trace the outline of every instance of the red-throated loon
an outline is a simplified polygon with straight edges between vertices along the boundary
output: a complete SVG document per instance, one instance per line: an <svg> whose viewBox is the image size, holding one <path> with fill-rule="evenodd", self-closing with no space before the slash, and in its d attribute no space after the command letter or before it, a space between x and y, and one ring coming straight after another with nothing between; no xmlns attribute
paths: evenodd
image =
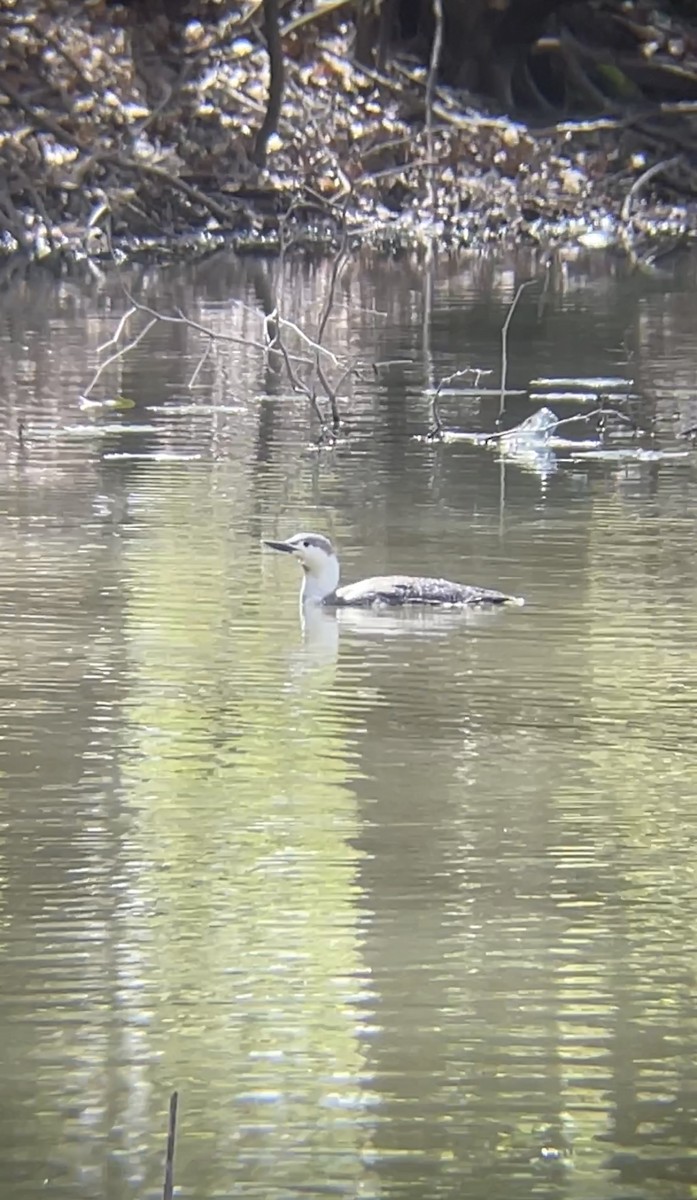
<svg viewBox="0 0 697 1200"><path fill-rule="evenodd" d="M322 535L311 533L299 533L284 542L265 540L265 545L274 550L292 554L301 564L304 574L301 595L301 604L316 604L328 607L353 607L420 605L459 607L481 605L523 604L524 600L492 590L453 582L446 579L397 575L373 577L339 587L340 568L338 558L330 540Z"/></svg>

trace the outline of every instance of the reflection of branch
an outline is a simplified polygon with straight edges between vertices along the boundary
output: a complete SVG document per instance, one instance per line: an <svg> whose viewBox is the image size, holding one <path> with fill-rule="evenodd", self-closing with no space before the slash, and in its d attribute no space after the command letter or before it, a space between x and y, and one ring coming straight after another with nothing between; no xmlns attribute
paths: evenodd
<svg viewBox="0 0 697 1200"><path fill-rule="evenodd" d="M178 1092L174 1091L171 1095L170 1100L167 1142L163 1191L163 1200L172 1200L174 1192L174 1160L176 1137L178 1100Z"/></svg>
<svg viewBox="0 0 697 1200"><path fill-rule="evenodd" d="M353 0L325 0L327 1L319 4L309 12L306 12L288 22L282 29L282 35L284 38L309 23L319 19L341 7L344 7Z"/></svg>
<svg viewBox="0 0 697 1200"><path fill-rule="evenodd" d="M325 355L337 368L342 365L340 359L322 343L336 298L336 290L348 258L347 244L348 240L344 208L336 204L320 205L340 218L342 234L337 252L332 263L328 288L322 306L315 338L311 337L296 323L282 316L278 299L274 310L276 330L273 345L280 350L293 390L306 396L321 427L321 442L328 436L333 440L342 426L337 400L339 391L356 366L353 360L345 365L337 383L332 386L325 372L322 360ZM285 330L289 330L314 351L313 373L306 379L301 378L295 370L282 335ZM289 209L280 223L280 249L278 277L281 276L287 250L291 241L289 234L289 219L295 208L302 206L302 201L296 201ZM324 392L331 416L331 430L328 417L321 411L315 379Z"/></svg>
<svg viewBox="0 0 697 1200"><path fill-rule="evenodd" d="M501 359L500 382L500 397L499 420L504 412L507 375L508 360L507 341L509 327L521 295L524 289L532 285L536 280L528 280L521 283L517 289L509 309L501 331Z"/></svg>
<svg viewBox="0 0 697 1200"><path fill-rule="evenodd" d="M117 348L97 369L83 395L87 399L108 366L125 355L136 346L158 322L185 326L206 338L205 345L188 383L188 389L193 388L216 342L231 343L261 350L265 357L276 354L276 370L282 360L293 390L304 395L308 400L321 428L321 442L326 437L335 438L342 426L337 400L339 391L355 368L355 361L343 361L322 343L335 300L337 287L348 258L346 229L344 225L342 240L331 268L329 287L323 300L316 337L312 338L297 324L281 315L278 302L269 288L260 307L251 306L241 301L230 301L230 306L252 316L262 324L262 340L221 332L187 316L180 307L172 313L163 312L135 298L124 280L120 279L122 293L130 305L121 317L113 335L97 349L99 354L113 346ZM150 318L137 336L123 346L118 345L130 319L138 312ZM313 357L291 354L284 340L285 331L290 331L313 352ZM341 373L336 383L332 384L325 373L322 360L326 357ZM281 266L287 247L287 215L281 225ZM118 271L118 265L107 226L107 244ZM322 412L322 390L326 398L330 416ZM300 374L297 367L298 363L310 369Z"/></svg>

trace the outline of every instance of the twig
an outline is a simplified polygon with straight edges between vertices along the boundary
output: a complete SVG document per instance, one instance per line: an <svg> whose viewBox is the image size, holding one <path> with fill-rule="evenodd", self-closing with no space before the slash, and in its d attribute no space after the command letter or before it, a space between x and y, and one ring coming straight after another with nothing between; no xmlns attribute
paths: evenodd
<svg viewBox="0 0 697 1200"><path fill-rule="evenodd" d="M510 324L523 291L537 281L528 280L523 282L518 286L501 331L501 360L500 383L500 397L499 420L504 412L508 362L508 354L507 341Z"/></svg>
<svg viewBox="0 0 697 1200"><path fill-rule="evenodd" d="M249 346L263 350L267 348L264 343L251 339L215 331L188 317L179 309L175 315L162 313L151 307L137 301L122 282L122 287L127 299L137 310L151 315L164 323L183 324L203 334L209 338L225 342Z"/></svg>
<svg viewBox="0 0 697 1200"><path fill-rule="evenodd" d="M3 76L0 80L0 89L28 118L34 128L42 132L49 132L63 145L77 148L88 157L80 166L82 178L90 166L99 162L112 164L130 172L152 176L184 195L192 202L202 206L224 223L229 223L232 215L240 211L241 205L223 206L194 186L175 176L164 168L144 161L131 159L122 154L109 152L93 154L89 146L79 137L69 132L46 113L39 117Z"/></svg>
<svg viewBox="0 0 697 1200"><path fill-rule="evenodd" d="M348 237L346 227L344 223L341 245L333 263L330 278L330 283L318 326L316 341L321 344L325 329L330 316L334 301L336 288L340 274L348 259L347 246Z"/></svg>
<svg viewBox="0 0 697 1200"><path fill-rule="evenodd" d="M65 49L58 38L49 29L45 29L35 26L36 31L39 37L44 39L45 41L70 67L75 73L82 89L88 94L92 91L92 85L82 69L76 58Z"/></svg>
<svg viewBox="0 0 697 1200"><path fill-rule="evenodd" d="M169 185L172 189L181 193L191 201L202 206L224 223L229 223L233 214L239 212L242 206L238 204L227 207L222 205L196 187L173 175L167 170L154 164L133 160L118 154L112 155L108 154L103 157L102 161L112 162L123 169L128 171L149 175Z"/></svg>
<svg viewBox="0 0 697 1200"><path fill-rule="evenodd" d="M8 82L3 75L0 79L0 88L16 107L20 109L27 117L33 128L41 132L50 132L60 144L70 147L77 147L91 159L95 159L86 143L74 134L67 131L57 122L46 113L39 117L35 111Z"/></svg>
<svg viewBox="0 0 697 1200"><path fill-rule="evenodd" d="M178 1103L178 1093L175 1089L170 1096L169 1115L163 1193L163 1200L172 1200L174 1188L174 1178L173 1174Z"/></svg>
<svg viewBox="0 0 697 1200"><path fill-rule="evenodd" d="M296 333L298 337L316 352L320 352L326 355L332 360L335 365L339 366L339 360L335 354L311 338L295 323L286 318L278 316L277 319L278 326L287 327Z"/></svg>
<svg viewBox="0 0 697 1200"><path fill-rule="evenodd" d="M682 160L682 155L677 155L656 163L647 169L635 180L624 199L620 213L621 219L625 224L629 223L631 215L632 202L642 188L656 176L666 170L678 164Z"/></svg>
<svg viewBox="0 0 697 1200"><path fill-rule="evenodd" d="M292 365L290 356L280 334L280 329L276 341L276 345L281 352L292 387L295 392L304 394L308 399L323 431L326 427L326 421L319 407L315 390L297 375Z"/></svg>
<svg viewBox="0 0 697 1200"><path fill-rule="evenodd" d="M559 419L546 428L553 430L565 425L575 422L587 421L594 417L612 416L622 423L627 424L635 433L639 430L636 422L618 409L606 407L601 405L601 406L586 413L582 412L563 418Z"/></svg>
<svg viewBox="0 0 697 1200"><path fill-rule="evenodd" d="M440 436L444 427L441 419L438 402L442 389L450 384L456 379L472 373L475 377L475 387L477 387L482 376L492 372L479 368L468 367L456 371L440 380L440 381L432 396L431 403L431 413L433 424L427 435L427 439L434 439Z"/></svg>
<svg viewBox="0 0 697 1200"><path fill-rule="evenodd" d="M115 361L116 361L135 347L157 323L157 317L153 317L131 342L122 347L113 354L108 357L98 368L88 386L81 395L81 399L87 399L99 379L106 368Z"/></svg>
<svg viewBox="0 0 697 1200"><path fill-rule="evenodd" d="M546 434L565 425L589 421L595 417L612 416L628 426L636 433L638 429L636 422L618 409L601 406L588 412L580 411L569 416L555 420L544 427L543 433ZM484 444L499 441L517 432L518 426L513 428L492 433L484 439Z"/></svg>
<svg viewBox="0 0 697 1200"><path fill-rule="evenodd" d="M428 176L429 205L431 210L432 219L435 219L436 205L436 193L435 174L433 156L433 103L434 91L439 68L443 37L443 9L442 0L432 0L434 20L434 31L425 93L426 125L426 157L429 163Z"/></svg>
<svg viewBox="0 0 697 1200"><path fill-rule="evenodd" d="M439 159L428 158L422 159L417 159L412 162L385 168L374 172L365 172L354 182L374 182L395 175L403 176L414 171L428 170L427 180L430 194L435 192L434 169L440 165ZM432 204L433 196L429 196L429 204Z"/></svg>
<svg viewBox="0 0 697 1200"><path fill-rule="evenodd" d="M4 217L7 224L7 230L15 239L20 247L25 250L30 250L30 241L26 234L23 221L20 214L13 203L6 190L4 195L0 194L0 212Z"/></svg>
<svg viewBox="0 0 697 1200"><path fill-rule="evenodd" d="M132 305L122 316L112 337L106 342L100 345L97 349L97 354L100 354L110 346L117 344L120 337L126 324L130 318L137 310L136 306Z"/></svg>
<svg viewBox="0 0 697 1200"><path fill-rule="evenodd" d="M332 422L333 432L336 433L340 430L341 422L337 401L338 394L345 381L354 369L355 363L354 361L349 362L345 368L336 384L332 387L329 383L323 371L319 358L316 360L316 367L319 379L326 392L332 416Z"/></svg>

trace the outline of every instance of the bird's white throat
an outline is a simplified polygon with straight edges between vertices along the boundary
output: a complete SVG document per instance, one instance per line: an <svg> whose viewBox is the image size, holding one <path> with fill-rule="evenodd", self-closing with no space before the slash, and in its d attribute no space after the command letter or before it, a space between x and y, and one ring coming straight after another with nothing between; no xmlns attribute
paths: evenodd
<svg viewBox="0 0 697 1200"><path fill-rule="evenodd" d="M301 604L321 604L326 598L334 593L339 583L340 573L339 562L336 554L324 555L320 562L315 561L310 564L303 564L303 583L301 593Z"/></svg>

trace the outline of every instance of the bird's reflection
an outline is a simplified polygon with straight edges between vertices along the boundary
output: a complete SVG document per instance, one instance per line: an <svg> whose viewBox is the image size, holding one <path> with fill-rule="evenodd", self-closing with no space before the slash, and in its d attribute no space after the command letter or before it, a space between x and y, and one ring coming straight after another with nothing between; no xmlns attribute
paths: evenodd
<svg viewBox="0 0 697 1200"><path fill-rule="evenodd" d="M302 635L301 656L306 668L319 668L337 662L341 638L356 643L405 637L430 638L447 636L456 630L485 628L504 615L501 609L471 607L446 609L441 607L425 608L420 607L376 608L345 607L333 609L315 605L300 605L300 616Z"/></svg>
<svg viewBox="0 0 697 1200"><path fill-rule="evenodd" d="M316 605L301 605L300 609L303 649L303 653L308 665L320 667L337 661L339 648L339 627L336 611Z"/></svg>

